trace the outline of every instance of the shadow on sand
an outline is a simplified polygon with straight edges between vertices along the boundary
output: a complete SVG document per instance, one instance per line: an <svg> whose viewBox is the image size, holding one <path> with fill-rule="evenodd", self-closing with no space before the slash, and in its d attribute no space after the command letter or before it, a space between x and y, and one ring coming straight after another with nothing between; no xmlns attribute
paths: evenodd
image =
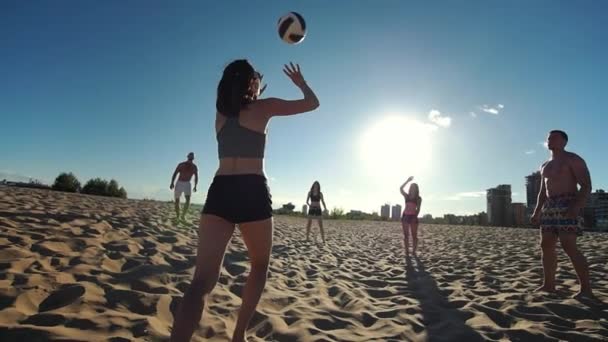
<svg viewBox="0 0 608 342"><path fill-rule="evenodd" d="M465 323L470 316L462 312L450 307L448 300L442 295L435 281L430 274L426 271L423 263L416 255L411 258L406 256L406 278L408 286L414 298L420 302L423 318L423 323L427 331L428 341L484 341L484 338L477 332ZM415 265L411 262L415 261Z"/></svg>

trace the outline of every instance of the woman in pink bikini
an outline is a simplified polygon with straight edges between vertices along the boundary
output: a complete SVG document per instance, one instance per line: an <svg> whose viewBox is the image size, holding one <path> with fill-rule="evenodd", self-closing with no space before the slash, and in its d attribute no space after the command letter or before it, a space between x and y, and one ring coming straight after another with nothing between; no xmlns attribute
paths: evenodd
<svg viewBox="0 0 608 342"><path fill-rule="evenodd" d="M405 252L408 257L409 255L409 246L408 229L411 230L411 234L413 239L413 246L412 251L415 256L418 243L418 238L417 234L418 230L418 215L420 211L422 199L419 194L419 188L416 183L412 183L409 188L409 193L404 190L407 184L413 180L413 175L407 179L407 180L400 188L401 193L405 199L405 208L401 219L404 236Z"/></svg>

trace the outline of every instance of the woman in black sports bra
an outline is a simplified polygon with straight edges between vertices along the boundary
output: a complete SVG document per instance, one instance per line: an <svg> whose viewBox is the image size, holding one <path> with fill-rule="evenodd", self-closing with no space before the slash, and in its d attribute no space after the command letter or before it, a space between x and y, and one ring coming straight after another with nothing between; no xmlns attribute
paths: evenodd
<svg viewBox="0 0 608 342"><path fill-rule="evenodd" d="M244 341L246 330L265 286L273 236L272 203L264 172L264 154L267 124L272 117L297 114L315 110L319 105L317 97L305 82L298 65L288 64L282 70L303 93L303 99L290 101L276 98L257 99L265 87L260 90L262 76L256 71L247 60L236 60L225 68L217 89L216 114L215 124L218 146L219 167L208 191L206 201L201 215L198 234L199 238L195 273L189 288L186 292L176 313L170 341L189 341L201 318L206 299L218 280L225 249L233 234L236 224L239 228L251 261L251 269L242 294L242 304L232 338L233 342Z"/></svg>
<svg viewBox="0 0 608 342"><path fill-rule="evenodd" d="M306 230L306 240L309 241L309 237L310 233L312 220L313 218L317 220L321 234L323 243L325 243L325 237L322 218L321 202L325 211L326 207L321 189L320 183L316 180L311 187L307 197L306 204L309 205L308 220Z"/></svg>

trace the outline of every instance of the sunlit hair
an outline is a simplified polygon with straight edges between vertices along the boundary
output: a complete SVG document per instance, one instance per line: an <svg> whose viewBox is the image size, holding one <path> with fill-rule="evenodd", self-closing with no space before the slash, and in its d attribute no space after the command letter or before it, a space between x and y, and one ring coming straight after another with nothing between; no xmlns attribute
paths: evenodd
<svg viewBox="0 0 608 342"><path fill-rule="evenodd" d="M233 117L238 116L240 111L250 103L257 98L258 94L252 86L253 82L258 79L261 82L262 75L255 71L252 65L245 59L240 59L232 62L225 68L221 79L217 88L217 93L216 108L218 112L224 115Z"/></svg>
<svg viewBox="0 0 608 342"><path fill-rule="evenodd" d="M310 191L311 194L315 193L314 192L315 186L316 186L318 190L317 194L320 194L321 192L321 187L319 182L317 181L315 181L312 185Z"/></svg>

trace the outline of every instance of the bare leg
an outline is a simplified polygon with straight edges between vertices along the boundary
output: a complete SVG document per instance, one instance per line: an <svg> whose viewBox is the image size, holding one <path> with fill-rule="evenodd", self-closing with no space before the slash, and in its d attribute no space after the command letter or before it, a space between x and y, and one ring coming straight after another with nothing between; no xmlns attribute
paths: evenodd
<svg viewBox="0 0 608 342"><path fill-rule="evenodd" d="M535 291L540 291L555 292L555 275L557 267L557 257L555 248L558 237L554 233L550 232L541 233L541 249L543 270L544 276L543 285Z"/></svg>
<svg viewBox="0 0 608 342"><path fill-rule="evenodd" d="M175 203L174 201L176 215L176 219L179 219L180 217L180 198L175 198Z"/></svg>
<svg viewBox="0 0 608 342"><path fill-rule="evenodd" d="M323 243L325 243L325 237L323 224L323 220L321 219L319 219L318 222L322 238Z"/></svg>
<svg viewBox="0 0 608 342"><path fill-rule="evenodd" d="M415 222L410 223L412 237L413 245L412 251L414 255L416 254L418 243L418 222L417 222L413 221Z"/></svg>
<svg viewBox="0 0 608 342"><path fill-rule="evenodd" d="M243 292L242 303L232 340L234 342L238 342L245 341L245 334L265 286L272 244L273 228L273 220L270 218L265 220L240 224L239 228L248 251L251 262L251 270L246 282Z"/></svg>
<svg viewBox="0 0 608 342"><path fill-rule="evenodd" d="M406 256L409 256L409 248L408 229L408 223L403 220L402 221L402 228L404 236L404 244L405 252Z"/></svg>
<svg viewBox="0 0 608 342"><path fill-rule="evenodd" d="M312 220L309 216L306 229L306 241L309 241L310 235L311 226L312 222Z"/></svg>
<svg viewBox="0 0 608 342"><path fill-rule="evenodd" d="M190 204L190 202L191 196L185 196L186 201L184 206L182 215L182 219L185 219L186 214L187 215Z"/></svg>
<svg viewBox="0 0 608 342"><path fill-rule="evenodd" d="M576 245L576 234L570 233L560 233L559 237L561 245L571 261L577 274L580 285L580 291L574 297L584 296L591 297L593 296L590 284L588 266L586 258L583 255L578 249Z"/></svg>
<svg viewBox="0 0 608 342"><path fill-rule="evenodd" d="M189 288L182 299L179 307L174 318L174 323L171 332L171 342L190 341L192 334L197 327L201 319L207 297L215 285L219 276L221 266L226 246L230 240L234 230L234 225L216 216L210 215L202 215L199 226L199 236L195 274Z"/></svg>

